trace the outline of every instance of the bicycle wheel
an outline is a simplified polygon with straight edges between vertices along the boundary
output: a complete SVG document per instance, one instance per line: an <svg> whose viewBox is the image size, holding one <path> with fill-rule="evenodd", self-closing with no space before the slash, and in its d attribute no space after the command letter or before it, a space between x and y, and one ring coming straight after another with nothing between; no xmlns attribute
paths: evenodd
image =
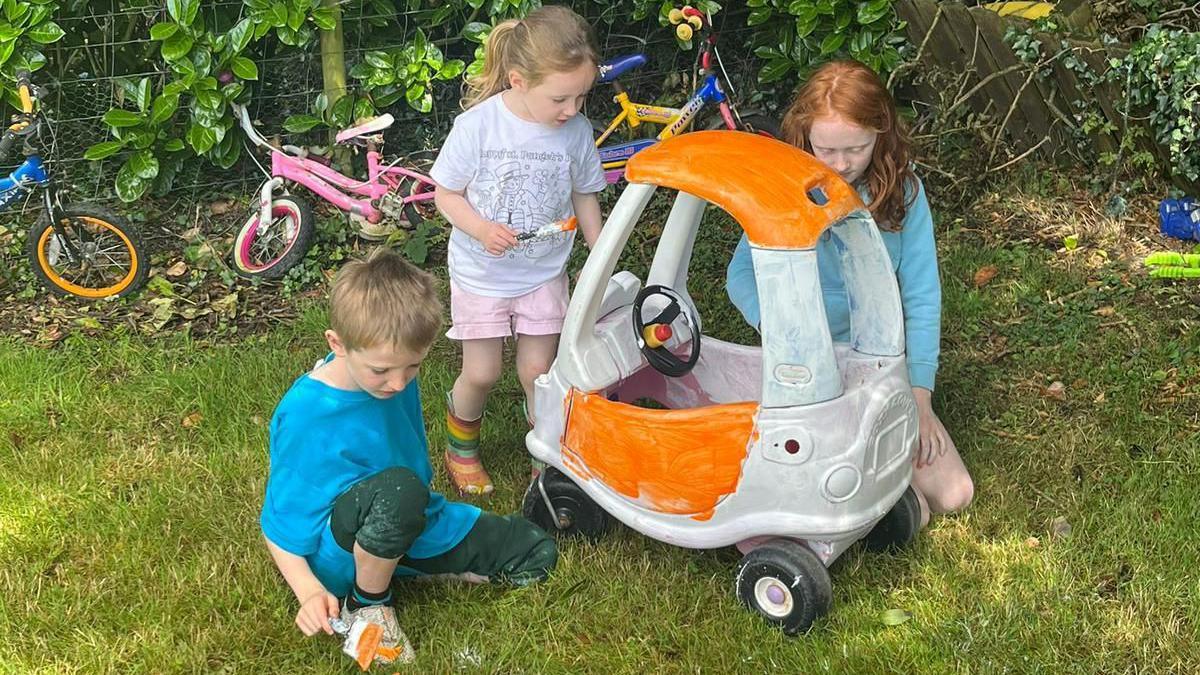
<svg viewBox="0 0 1200 675"><path fill-rule="evenodd" d="M415 227L424 221L437 216L437 209L432 199L424 199L406 202L403 209L405 217L408 221L410 226ZM422 195L433 192L435 188L434 184L421 180L409 179L408 185L404 186L408 196Z"/></svg>
<svg viewBox="0 0 1200 675"><path fill-rule="evenodd" d="M753 113L741 116L741 130L765 136L776 139L782 140L781 126L778 120L766 115L757 113Z"/></svg>
<svg viewBox="0 0 1200 675"><path fill-rule="evenodd" d="M259 211L255 210L240 230L236 239L232 257L237 270L241 275L271 279L279 279L304 257L310 247L315 228L311 209L307 202L293 195L282 195L272 199L272 221L265 227L261 227Z"/></svg>
<svg viewBox="0 0 1200 675"><path fill-rule="evenodd" d="M92 299L126 295L139 289L147 278L149 263L138 231L122 218L103 208L86 205L65 207L60 212L60 230L56 230L48 212L44 212L31 229L26 246L26 253L40 282L54 293Z"/></svg>

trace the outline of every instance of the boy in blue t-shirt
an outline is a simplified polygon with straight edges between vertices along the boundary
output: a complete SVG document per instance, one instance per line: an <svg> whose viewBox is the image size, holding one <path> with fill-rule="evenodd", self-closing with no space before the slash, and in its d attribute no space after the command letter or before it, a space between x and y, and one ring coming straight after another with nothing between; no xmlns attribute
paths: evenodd
<svg viewBox="0 0 1200 675"><path fill-rule="evenodd" d="M348 263L333 282L329 331L324 332L332 353L312 371L298 378L277 406L270 427L270 469L260 523L272 557L301 605L295 623L305 635L333 632L329 619L339 618L348 626L358 617L384 627L383 646L398 650L402 660L412 659L412 650L397 622L390 589L393 577L427 574L453 574L521 585L544 579L558 560L555 544L541 529L519 516L500 517L468 504L451 502L428 488L432 475L416 377L420 365L442 327L442 309L432 277L384 248L366 259Z"/></svg>

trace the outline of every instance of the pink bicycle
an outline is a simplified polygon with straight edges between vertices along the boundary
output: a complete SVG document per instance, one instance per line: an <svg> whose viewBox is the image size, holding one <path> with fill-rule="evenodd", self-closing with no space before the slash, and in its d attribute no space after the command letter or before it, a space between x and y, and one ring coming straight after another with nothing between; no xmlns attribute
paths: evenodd
<svg viewBox="0 0 1200 675"><path fill-rule="evenodd" d="M315 227L311 208L307 201L287 191L285 181L301 185L349 215L377 225L385 218L397 221L407 221L413 227L433 214L434 182L425 174L400 164L407 158L402 157L387 163L375 148L382 145L382 132L395 121L390 114L381 115L337 134L335 142L365 146L368 178L363 180L342 174L321 158L309 155L304 149L290 145L274 146L255 129L244 106L234 103L233 108L247 137L256 145L271 152L270 176L261 187L259 207L239 230L233 253L234 265L242 275L278 279L304 257L311 245Z"/></svg>

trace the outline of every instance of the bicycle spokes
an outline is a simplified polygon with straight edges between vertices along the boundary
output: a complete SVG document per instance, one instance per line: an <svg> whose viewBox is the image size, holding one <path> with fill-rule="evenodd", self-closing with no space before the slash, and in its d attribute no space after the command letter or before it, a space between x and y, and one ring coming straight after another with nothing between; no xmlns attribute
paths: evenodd
<svg viewBox="0 0 1200 675"><path fill-rule="evenodd" d="M251 247L251 259L261 263L275 260L288 248L295 239L299 229L298 219L285 209L275 208L273 214L272 221L265 227L260 223L256 231Z"/></svg>
<svg viewBox="0 0 1200 675"><path fill-rule="evenodd" d="M39 244L47 267L46 272L55 282L68 288L93 289L100 291L124 286L139 264L129 240L118 230L106 222L92 218L79 216L60 219L59 227L46 229Z"/></svg>

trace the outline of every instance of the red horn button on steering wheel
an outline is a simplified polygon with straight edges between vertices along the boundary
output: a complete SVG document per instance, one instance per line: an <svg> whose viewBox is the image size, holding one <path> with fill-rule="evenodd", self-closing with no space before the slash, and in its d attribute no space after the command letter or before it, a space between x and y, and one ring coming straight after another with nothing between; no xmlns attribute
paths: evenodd
<svg viewBox="0 0 1200 675"><path fill-rule="evenodd" d="M671 338L673 334L671 327L666 324L652 324L644 327L643 332L643 338L647 346L654 348L661 347L665 341Z"/></svg>

